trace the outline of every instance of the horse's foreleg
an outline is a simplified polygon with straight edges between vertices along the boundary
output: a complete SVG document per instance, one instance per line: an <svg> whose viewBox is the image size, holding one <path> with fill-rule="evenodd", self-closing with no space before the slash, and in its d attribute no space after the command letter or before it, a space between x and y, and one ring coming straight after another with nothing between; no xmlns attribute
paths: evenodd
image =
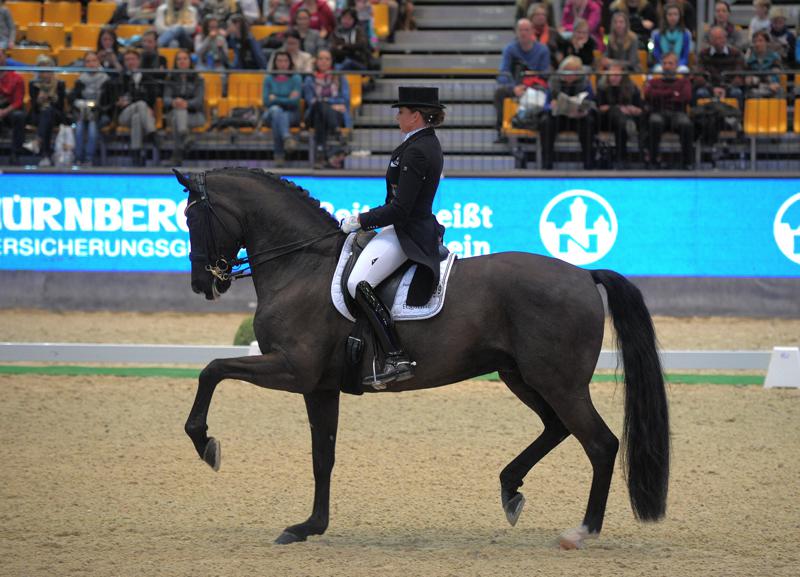
<svg viewBox="0 0 800 577"><path fill-rule="evenodd" d="M207 435L207 417L213 394L219 382L225 379L234 379L246 381L267 388L298 392L294 374L290 370L283 353L276 352L265 355L213 360L201 371L194 403L185 425L185 431L192 441L199 456L215 470L219 469L221 456L219 442Z"/></svg>
<svg viewBox="0 0 800 577"><path fill-rule="evenodd" d="M339 391L320 391L304 395L311 430L312 440L313 467L315 482L315 492L312 514L306 521L286 528L276 541L280 545L306 540L309 535L322 534L327 528L329 520L330 482L335 459L335 446L338 423Z"/></svg>

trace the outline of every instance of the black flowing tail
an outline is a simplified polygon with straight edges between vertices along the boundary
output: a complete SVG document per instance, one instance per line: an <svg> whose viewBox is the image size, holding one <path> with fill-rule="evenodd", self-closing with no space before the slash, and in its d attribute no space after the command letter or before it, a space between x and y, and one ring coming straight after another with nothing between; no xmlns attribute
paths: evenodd
<svg viewBox="0 0 800 577"><path fill-rule="evenodd" d="M657 521L665 515L668 488L670 455L670 437L668 407L663 373L658 353L652 320L639 289L619 273L608 270L591 271L592 279L606 288L609 309L616 332L617 347L623 359L625 387L625 411L623 433L624 452L622 457L633 511L636 518L643 521Z"/></svg>

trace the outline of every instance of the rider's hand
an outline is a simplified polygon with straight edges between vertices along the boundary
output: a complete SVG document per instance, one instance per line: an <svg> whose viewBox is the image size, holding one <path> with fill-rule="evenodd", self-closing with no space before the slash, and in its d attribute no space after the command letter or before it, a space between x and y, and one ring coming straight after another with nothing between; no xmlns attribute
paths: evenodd
<svg viewBox="0 0 800 577"><path fill-rule="evenodd" d="M359 230L361 226L359 219L357 215L353 215L343 220L340 229L346 234Z"/></svg>

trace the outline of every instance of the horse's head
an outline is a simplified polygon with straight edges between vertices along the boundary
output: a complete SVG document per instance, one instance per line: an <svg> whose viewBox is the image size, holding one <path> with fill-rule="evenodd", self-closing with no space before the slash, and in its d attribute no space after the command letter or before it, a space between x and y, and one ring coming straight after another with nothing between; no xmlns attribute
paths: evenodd
<svg viewBox="0 0 800 577"><path fill-rule="evenodd" d="M191 173L185 174L173 169L180 184L184 186L189 194L185 214L189 231L191 247L190 259L192 267L191 274L191 285L194 292L205 295L207 299L214 300L229 289L231 282L230 273L242 243L243 232L241 224L222 197L210 198L206 186L205 173Z"/></svg>

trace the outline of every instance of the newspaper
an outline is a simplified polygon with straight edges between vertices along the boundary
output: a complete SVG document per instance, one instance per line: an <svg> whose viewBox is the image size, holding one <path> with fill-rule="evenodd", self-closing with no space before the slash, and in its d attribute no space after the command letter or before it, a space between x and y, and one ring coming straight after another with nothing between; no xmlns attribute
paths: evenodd
<svg viewBox="0 0 800 577"><path fill-rule="evenodd" d="M559 93L557 99L557 110L556 114L561 116L576 117L583 114L588 111L594 106L594 102L587 98L589 93L584 91L574 96L569 96L562 92Z"/></svg>

